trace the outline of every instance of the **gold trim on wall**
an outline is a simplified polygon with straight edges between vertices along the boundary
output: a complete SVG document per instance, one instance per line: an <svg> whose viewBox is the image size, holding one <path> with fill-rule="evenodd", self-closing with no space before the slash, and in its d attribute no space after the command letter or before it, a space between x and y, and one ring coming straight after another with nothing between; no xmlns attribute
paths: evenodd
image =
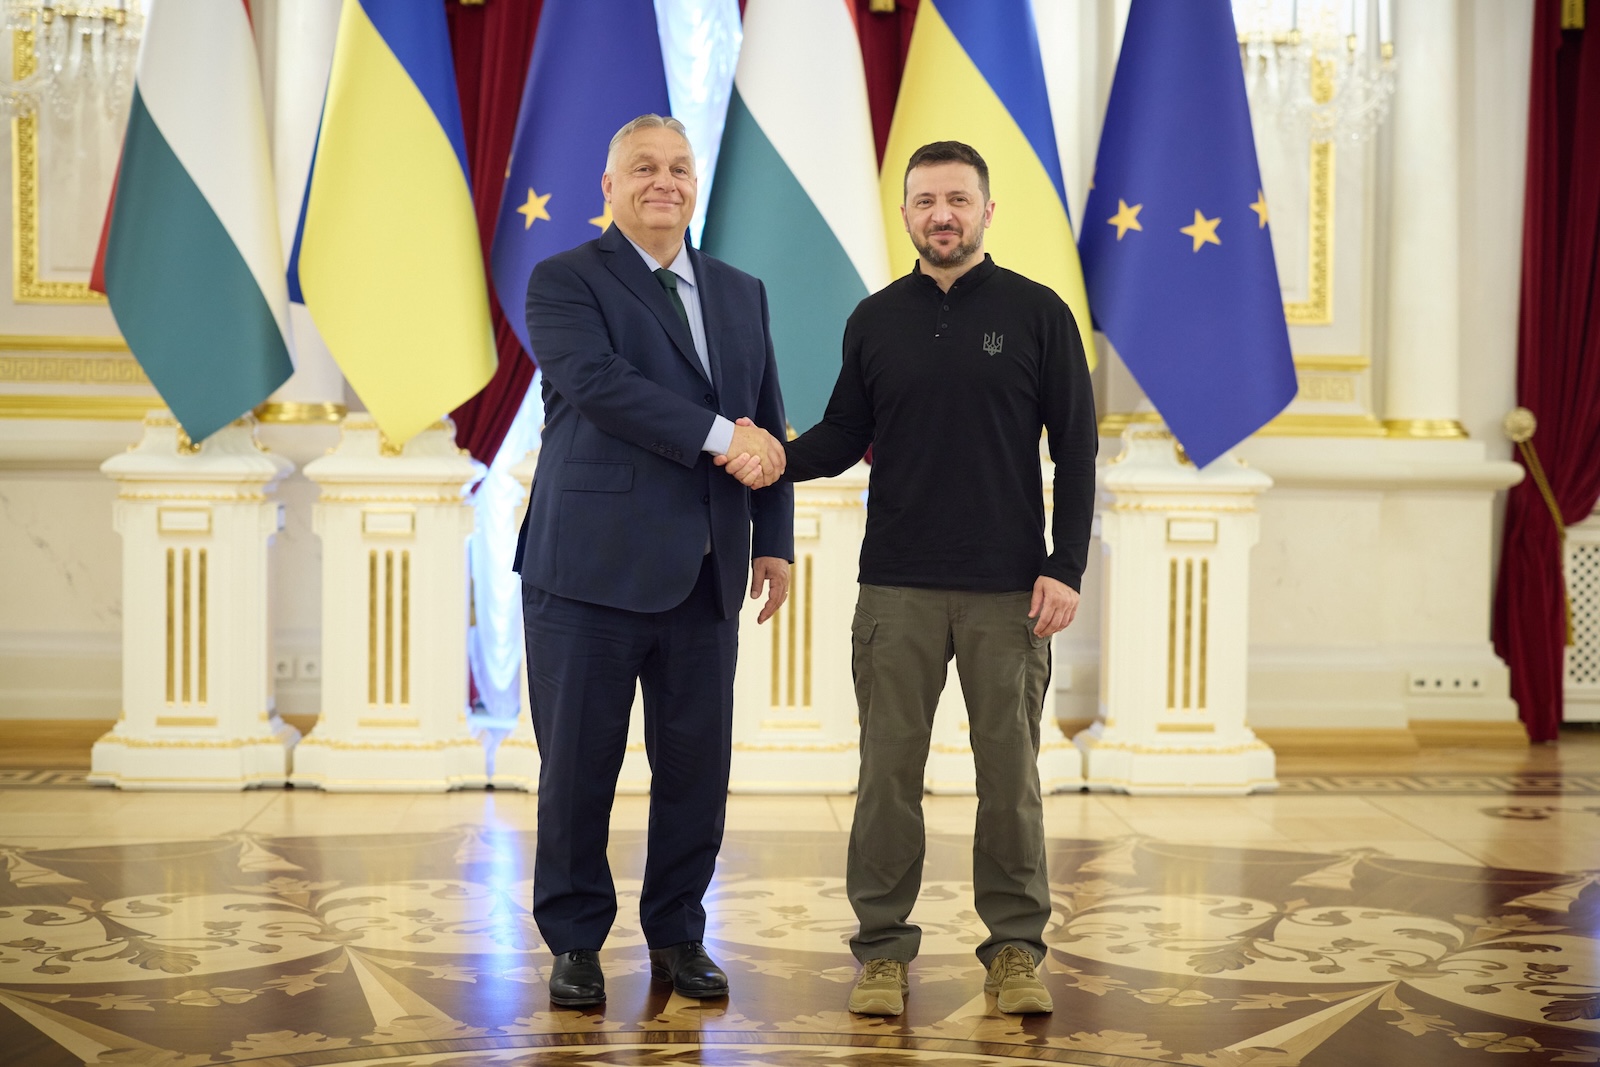
<svg viewBox="0 0 1600 1067"><path fill-rule="evenodd" d="M1454 419L1390 419L1383 422L1383 430L1389 437L1421 439L1466 439L1469 435L1461 423Z"/></svg>
<svg viewBox="0 0 1600 1067"><path fill-rule="evenodd" d="M53 352L99 352L127 354L130 350L125 341L118 337L0 334L0 351Z"/></svg>
<svg viewBox="0 0 1600 1067"><path fill-rule="evenodd" d="M13 208L13 297L16 303L71 305L106 305L105 297L89 288L87 283L39 279L39 139L37 114L12 120ZM13 30L12 77L19 80L32 75L36 67L33 30Z"/></svg>
<svg viewBox="0 0 1600 1067"><path fill-rule="evenodd" d="M1382 437L1387 434L1384 425L1372 416L1364 414L1294 414L1286 413L1278 416L1256 433L1261 436ZM1108 413L1100 418L1097 431L1101 437L1120 437L1129 426L1161 422L1160 416L1153 412Z"/></svg>
<svg viewBox="0 0 1600 1067"><path fill-rule="evenodd" d="M53 357L49 356L0 356L0 382L16 382L38 384L149 385L149 380L135 360L110 356Z"/></svg>
<svg viewBox="0 0 1600 1067"><path fill-rule="evenodd" d="M159 397L91 396L13 394L0 397L0 419L53 419L109 421L141 421L147 412L163 405Z"/></svg>
<svg viewBox="0 0 1600 1067"><path fill-rule="evenodd" d="M1310 148L1310 175L1308 205L1308 295L1305 301L1283 304L1288 325L1327 325L1333 322L1332 283L1333 260L1335 155L1333 143L1313 143Z"/></svg>

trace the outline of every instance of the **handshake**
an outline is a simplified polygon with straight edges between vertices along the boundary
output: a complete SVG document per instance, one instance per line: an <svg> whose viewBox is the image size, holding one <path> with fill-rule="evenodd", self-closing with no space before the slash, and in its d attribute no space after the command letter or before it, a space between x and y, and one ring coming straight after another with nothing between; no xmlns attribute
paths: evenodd
<svg viewBox="0 0 1600 1067"><path fill-rule="evenodd" d="M726 454L714 457L713 462L752 490L763 488L778 480L787 465L783 445L767 431L757 425L747 416L736 420L732 441Z"/></svg>

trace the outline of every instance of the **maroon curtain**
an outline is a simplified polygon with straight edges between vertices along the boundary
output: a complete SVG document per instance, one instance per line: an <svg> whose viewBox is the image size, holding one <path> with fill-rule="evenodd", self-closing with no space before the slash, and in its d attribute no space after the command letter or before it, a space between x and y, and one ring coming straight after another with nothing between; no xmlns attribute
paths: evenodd
<svg viewBox="0 0 1600 1067"><path fill-rule="evenodd" d="M1566 524L1586 519L1600 497L1600 0L1587 0L1587 30L1561 30L1561 0L1537 0L1534 29L1518 358L1518 399L1538 420L1533 443ZM1512 692L1532 740L1555 740L1562 720L1565 633L1563 562L1556 526L1531 476L1509 492L1494 618L1494 645L1510 667Z"/></svg>
<svg viewBox="0 0 1600 1067"><path fill-rule="evenodd" d="M919 0L897 0L893 12L872 12L872 0L853 0L859 40L863 58L870 110L878 158L881 167Z"/></svg>
<svg viewBox="0 0 1600 1067"><path fill-rule="evenodd" d="M488 261L525 78L543 0L493 0L476 6L449 2L447 8L458 90L460 96L474 203L488 280ZM533 376L534 365L507 321L490 281L489 301L500 363L489 385L453 412L458 445L486 464L493 460L519 408Z"/></svg>

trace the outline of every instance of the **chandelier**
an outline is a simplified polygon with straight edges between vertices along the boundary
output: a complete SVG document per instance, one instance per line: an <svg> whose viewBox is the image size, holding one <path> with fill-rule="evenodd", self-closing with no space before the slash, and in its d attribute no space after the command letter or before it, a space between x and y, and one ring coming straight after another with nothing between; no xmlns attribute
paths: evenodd
<svg viewBox="0 0 1600 1067"><path fill-rule="evenodd" d="M1364 0L1234 0L1234 11L1248 95L1255 114L1274 114L1284 129L1307 136L1314 142L1368 140L1386 117L1395 88L1395 53L1391 32L1391 0Z"/></svg>
<svg viewBox="0 0 1600 1067"><path fill-rule="evenodd" d="M66 0L5 0L5 28L11 31L12 67L10 79L0 79L0 118L14 118L36 114L43 104L65 119L85 104L101 109L107 118L119 121L126 112L144 19L139 0L109 0L101 5L71 3Z"/></svg>

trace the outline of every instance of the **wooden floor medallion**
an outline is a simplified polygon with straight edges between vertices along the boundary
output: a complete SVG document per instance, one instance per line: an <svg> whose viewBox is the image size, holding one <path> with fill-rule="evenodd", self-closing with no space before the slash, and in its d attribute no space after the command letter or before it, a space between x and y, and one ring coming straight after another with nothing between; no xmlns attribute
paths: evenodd
<svg viewBox="0 0 1600 1067"><path fill-rule="evenodd" d="M1600 871L1563 875L1396 860L1365 848L1334 855L1180 845L1139 837L1050 841L1053 914L1044 973L1057 1007L1050 1016L999 1015L972 950L984 937L971 905L969 839L930 836L925 887L914 918L925 932L903 1018L862 1018L843 1010L856 967L843 942L854 925L843 887L844 834L730 832L710 899L709 947L731 976L728 1000L693 1002L651 981L636 916L643 834L619 831L611 842L622 912L603 954L610 998L604 1008L575 1012L550 1006L545 986L549 960L530 918L532 836L469 825L428 833L282 837L243 834L159 844L44 849L0 846L0 1064L48 1067L89 1063L184 1067L216 1064L643 1067L659 1064L953 1067L1032 1060L1095 1065L1193 1064L1197 1067L1349 1067L1353 1065L1600 1064Z"/></svg>

